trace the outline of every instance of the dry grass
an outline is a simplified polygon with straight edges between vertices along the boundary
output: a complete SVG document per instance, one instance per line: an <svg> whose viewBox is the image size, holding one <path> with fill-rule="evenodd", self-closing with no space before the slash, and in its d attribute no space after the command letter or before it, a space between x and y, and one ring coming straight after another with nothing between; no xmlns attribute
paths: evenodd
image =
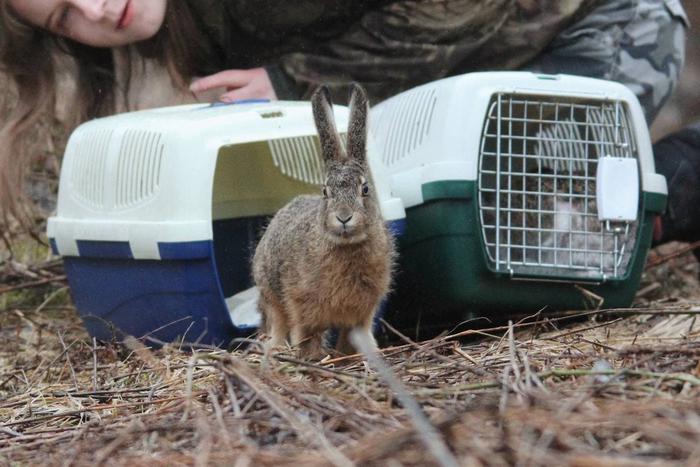
<svg viewBox="0 0 700 467"><path fill-rule="evenodd" d="M187 353L174 346L152 351L134 341L124 347L95 343L86 334L65 293L59 263L45 260L43 249L0 261L0 318L0 463L12 465L354 465L437 465L428 430L438 430L437 442L449 447L443 466L455 459L461 465L686 465L700 462L700 319L700 289L696 280L698 267L690 255L667 258L668 251L655 252L656 266L647 272L637 309L579 313L576 320L564 315L537 315L514 324L464 332L417 343L402 341L382 351L387 371L376 371L357 356L331 359L317 363L301 362L286 354L263 356L256 344L231 352L206 348ZM434 429L420 424L422 413L429 418Z"/></svg>

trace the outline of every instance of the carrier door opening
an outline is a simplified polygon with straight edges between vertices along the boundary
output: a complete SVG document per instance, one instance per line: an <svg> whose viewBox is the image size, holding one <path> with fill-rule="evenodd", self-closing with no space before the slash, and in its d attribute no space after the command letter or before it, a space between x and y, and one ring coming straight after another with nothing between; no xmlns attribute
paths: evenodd
<svg viewBox="0 0 700 467"><path fill-rule="evenodd" d="M256 245L272 215L298 194L318 194L322 180L322 162L317 135L307 135L286 138L245 143L221 147L218 153L213 185L212 214L215 261L222 291L227 299L253 286L250 266Z"/></svg>

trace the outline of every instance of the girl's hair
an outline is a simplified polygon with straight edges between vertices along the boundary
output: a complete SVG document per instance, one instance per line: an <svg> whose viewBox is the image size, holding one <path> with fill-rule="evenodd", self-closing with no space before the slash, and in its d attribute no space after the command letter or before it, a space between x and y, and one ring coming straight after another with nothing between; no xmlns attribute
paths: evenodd
<svg viewBox="0 0 700 467"><path fill-rule="evenodd" d="M0 226L8 224L11 216L28 226L30 212L23 201L23 181L32 162L32 152L29 146L30 133L37 131L41 121L54 117L56 98L56 58L64 55L73 59L75 71L76 99L67 123L67 131L80 122L115 112L117 98L124 98L124 106L128 109L128 92L132 57L156 59L167 68L174 85L184 89L192 76L212 63L211 50L205 47L201 29L186 0L168 1L164 24L154 38L127 47L126 70L122 70L125 81L121 90L117 88L114 54L112 49L91 47L54 34L25 22L15 14L6 0L0 0L0 70L14 85L14 93L6 91L0 110L4 120L0 125Z"/></svg>

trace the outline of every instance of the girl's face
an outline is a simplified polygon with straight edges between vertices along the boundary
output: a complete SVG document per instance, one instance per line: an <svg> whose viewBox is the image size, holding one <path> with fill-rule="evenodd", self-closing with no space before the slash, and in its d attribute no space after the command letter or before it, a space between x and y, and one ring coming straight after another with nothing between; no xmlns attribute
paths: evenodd
<svg viewBox="0 0 700 467"><path fill-rule="evenodd" d="M8 0L11 6L19 16L32 24L87 45L98 47L117 47L148 39L154 36L163 24L167 0Z"/></svg>

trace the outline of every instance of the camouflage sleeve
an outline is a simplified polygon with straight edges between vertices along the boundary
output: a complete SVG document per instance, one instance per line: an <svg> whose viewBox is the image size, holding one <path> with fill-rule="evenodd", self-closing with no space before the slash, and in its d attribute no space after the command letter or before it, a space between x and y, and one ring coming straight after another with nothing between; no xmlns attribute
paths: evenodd
<svg viewBox="0 0 700 467"><path fill-rule="evenodd" d="M330 86L337 101L342 103L347 97L346 85L355 80L366 88L372 101L376 102L416 85L451 75L486 68L516 68L529 60L545 47L557 32L570 23L571 19L594 0L397 0L369 10L338 36L309 45L302 52L296 51L281 56L268 70L279 98L307 98L318 83L323 82ZM503 35L518 30L517 40L505 43Z"/></svg>
<svg viewBox="0 0 700 467"><path fill-rule="evenodd" d="M357 81L366 87L372 101L377 102L410 87L447 76L474 71L525 69L547 73L568 73L619 81L632 89L644 107L648 121L651 122L676 85L683 62L687 18L678 0L398 0L368 11L338 36L309 43L291 53L284 54L268 69L279 98L307 98L318 83L324 82L332 88L336 102L345 102L348 82Z"/></svg>
<svg viewBox="0 0 700 467"><path fill-rule="evenodd" d="M647 122L651 123L676 86L684 60L685 50L685 30L688 25L688 20L679 0L609 0L597 7L585 17L561 32L541 54L524 68L545 73L570 73L618 81L627 86L637 95L645 111Z"/></svg>

